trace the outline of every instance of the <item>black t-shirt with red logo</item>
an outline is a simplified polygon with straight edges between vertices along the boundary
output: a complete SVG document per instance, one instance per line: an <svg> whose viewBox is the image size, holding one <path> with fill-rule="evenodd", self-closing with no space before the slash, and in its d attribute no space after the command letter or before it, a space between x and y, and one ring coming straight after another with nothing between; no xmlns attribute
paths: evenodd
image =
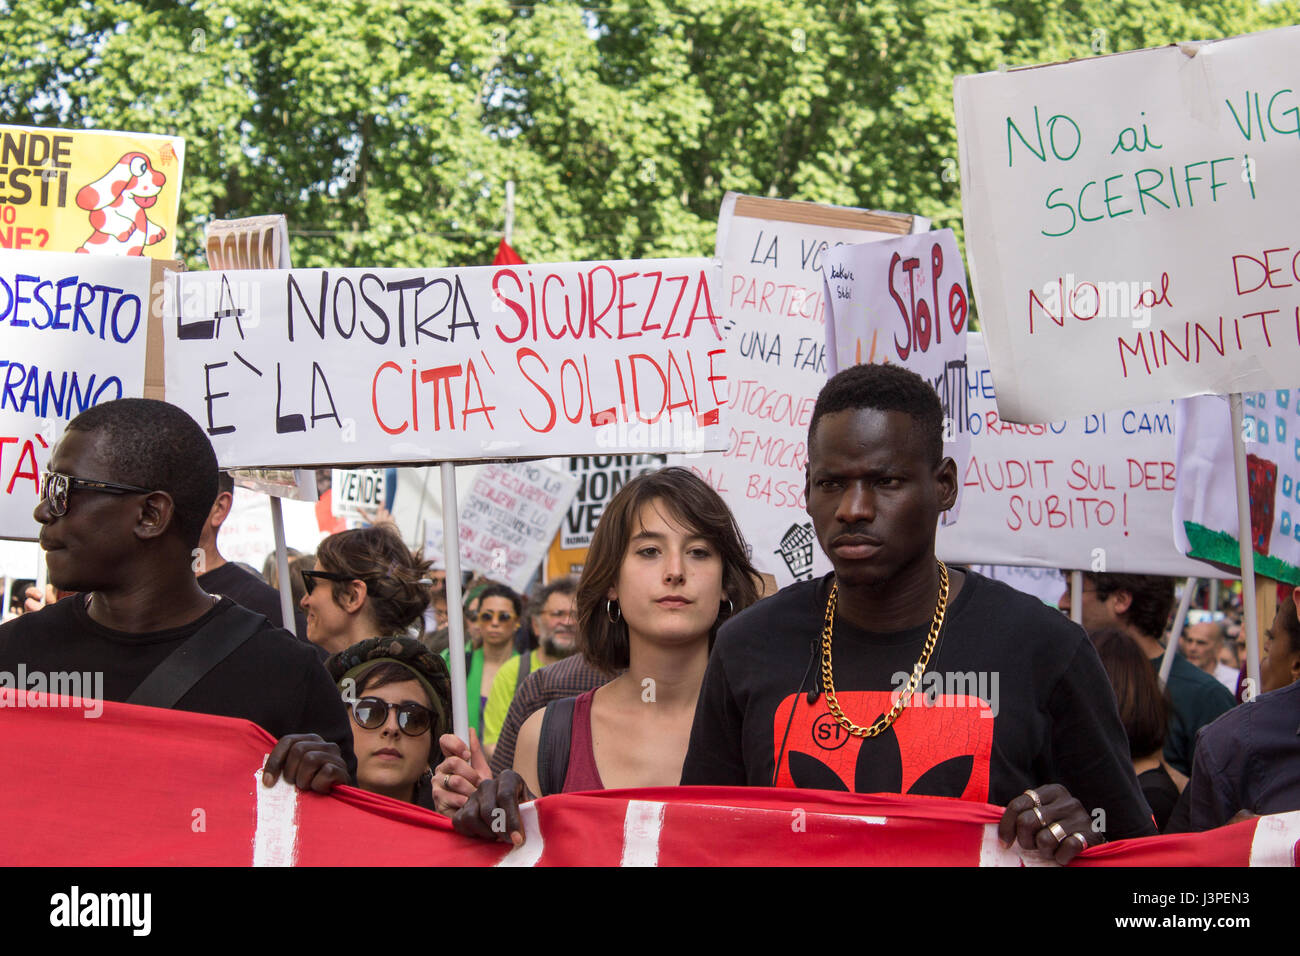
<svg viewBox="0 0 1300 956"><path fill-rule="evenodd" d="M733 618L720 629L703 683L681 782L685 785L768 785L860 792L886 792L958 798L1002 806L1028 788L1059 782L1081 801L1108 840L1156 833L1130 761L1127 741L1106 674L1084 630L1035 598L968 570L963 588L948 610L943 630L911 701L889 728L871 739L851 735L835 720L822 687L821 635L832 576L792 585ZM867 632L837 618L832 638L833 681L837 700L848 720L866 728L890 710L920 657L930 625L892 633Z"/></svg>

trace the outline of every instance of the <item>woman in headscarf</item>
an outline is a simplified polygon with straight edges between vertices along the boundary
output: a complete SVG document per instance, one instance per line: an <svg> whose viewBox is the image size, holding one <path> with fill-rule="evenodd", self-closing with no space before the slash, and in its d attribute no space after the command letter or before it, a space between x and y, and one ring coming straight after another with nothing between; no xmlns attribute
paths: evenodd
<svg viewBox="0 0 1300 956"><path fill-rule="evenodd" d="M450 680L445 663L416 640L404 637L377 637L364 640L334 655L325 663L351 712L358 787L434 810L431 781L432 765L440 758L434 742L451 727Z"/></svg>

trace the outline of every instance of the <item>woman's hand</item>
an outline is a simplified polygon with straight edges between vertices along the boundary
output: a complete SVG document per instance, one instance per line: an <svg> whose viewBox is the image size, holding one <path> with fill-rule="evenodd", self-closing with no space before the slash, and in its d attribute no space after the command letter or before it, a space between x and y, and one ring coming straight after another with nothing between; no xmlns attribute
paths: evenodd
<svg viewBox="0 0 1300 956"><path fill-rule="evenodd" d="M434 804L437 811L447 816L452 816L465 805L470 797L484 780L492 780L492 774L481 748L475 730L470 728L470 746L453 734L444 734L438 742L445 758L435 769L433 775Z"/></svg>

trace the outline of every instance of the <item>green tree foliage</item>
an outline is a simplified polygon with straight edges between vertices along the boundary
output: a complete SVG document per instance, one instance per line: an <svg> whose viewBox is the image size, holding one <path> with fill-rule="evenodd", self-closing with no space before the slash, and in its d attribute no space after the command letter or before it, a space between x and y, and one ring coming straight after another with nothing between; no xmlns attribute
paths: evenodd
<svg viewBox="0 0 1300 956"><path fill-rule="evenodd" d="M202 226L208 219L286 212L297 265L461 265L487 262L500 235L505 181L517 181L516 245L531 261L708 254L712 251L718 206L726 190L919 213L961 231L951 84L958 75L1248 32L1296 22L1297 1L1264 4L1249 0L870 0L855 3L802 0L660 0L595 7L568 2L510 4L502 0L338 0L328 5L295 0L195 0L180 4L163 0L0 0L0 116L18 124L148 131L183 136L187 143L179 249L192 265L202 264Z"/></svg>

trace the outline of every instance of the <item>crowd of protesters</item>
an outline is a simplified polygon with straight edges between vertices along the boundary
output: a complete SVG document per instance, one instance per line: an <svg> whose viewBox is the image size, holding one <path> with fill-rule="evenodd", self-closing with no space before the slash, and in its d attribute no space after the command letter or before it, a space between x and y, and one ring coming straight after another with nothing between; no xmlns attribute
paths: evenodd
<svg viewBox="0 0 1300 956"><path fill-rule="evenodd" d="M519 805L535 796L595 789L692 784L786 786L953 797L1002 805L1001 838L1065 861L1102 840L1220 826L1249 815L1300 809L1300 625L1293 596L1282 601L1267 633L1260 688L1248 686L1232 620L1211 615L1184 628L1167 681L1158 678L1174 602L1173 580L1138 574L1085 574L1079 627L1037 600L934 556L936 522L957 498L956 468L943 454L939 399L918 377L896 367L868 365L835 375L818 398L809 428L807 510L834 572L766 596L739 529L719 494L687 468L667 468L629 480L605 507L580 578L547 581L523 595L482 576L463 582L469 740L452 733L446 578L387 522L331 534L310 554L289 556L299 638L284 631L272 561L261 574L223 559L216 543L233 490L201 428L175 407L139 398L107 403L74 418L53 451L36 511L55 601L31 591L28 612L0 627L0 669L104 671L105 698L253 719L278 738L265 775L324 792L342 783L453 816L457 829L482 838L523 842ZM996 700L949 694L943 707L918 678L965 674L995 673ZM818 750L817 732L835 742Z"/></svg>

